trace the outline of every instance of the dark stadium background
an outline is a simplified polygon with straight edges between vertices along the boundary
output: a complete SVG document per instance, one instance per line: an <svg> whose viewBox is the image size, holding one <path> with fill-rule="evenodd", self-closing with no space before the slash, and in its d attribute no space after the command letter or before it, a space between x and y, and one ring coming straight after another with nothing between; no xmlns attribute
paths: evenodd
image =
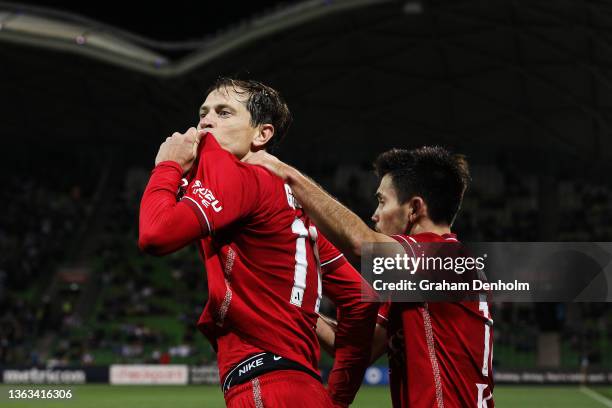
<svg viewBox="0 0 612 408"><path fill-rule="evenodd" d="M193 248L162 260L143 255L136 248L138 203L159 144L170 134L194 125L207 86L220 74L257 78L282 91L292 109L295 123L277 155L304 170L367 221L373 211L376 182L370 163L376 154L389 148L441 144L468 155L474 178L454 229L463 241L612 241L612 29L612 2L591 0L511 0L329 1L298 2L167 2L130 8L124 3L0 2L0 145L3 180L0 220L0 363L3 369L38 367L107 367L119 363L214 365L214 353L193 326L207 297L201 265ZM612 313L609 303L495 303L495 370L521 375L519 383L540 382L526 372L603 373L601 384L612 384ZM78 34L65 40L15 27L28 15L69 25ZM93 39L102 32L110 43L145 51L141 59L95 46ZM560 392L556 387L541 394L540 404ZM610 388L603 388L596 394L610 403ZM330 367L331 359L323 358L322 367Z"/></svg>

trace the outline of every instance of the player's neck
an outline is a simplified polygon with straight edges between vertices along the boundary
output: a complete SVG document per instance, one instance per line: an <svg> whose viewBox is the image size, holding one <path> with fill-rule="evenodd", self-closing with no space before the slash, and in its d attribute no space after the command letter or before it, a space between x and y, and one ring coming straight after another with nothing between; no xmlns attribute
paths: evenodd
<svg viewBox="0 0 612 408"><path fill-rule="evenodd" d="M434 224L429 218L424 220L420 221L412 226L409 231L409 234L412 235L424 233L434 233L441 236L442 235L451 233L450 226L441 224Z"/></svg>
<svg viewBox="0 0 612 408"><path fill-rule="evenodd" d="M241 158L238 159L243 162L249 157L253 154L253 152L249 150L249 151Z"/></svg>
<svg viewBox="0 0 612 408"><path fill-rule="evenodd" d="M254 150L250 150L246 152L246 153L242 158L238 158L239 160L243 162L245 161L257 151L259 150L253 151ZM265 152L265 149L264 150Z"/></svg>

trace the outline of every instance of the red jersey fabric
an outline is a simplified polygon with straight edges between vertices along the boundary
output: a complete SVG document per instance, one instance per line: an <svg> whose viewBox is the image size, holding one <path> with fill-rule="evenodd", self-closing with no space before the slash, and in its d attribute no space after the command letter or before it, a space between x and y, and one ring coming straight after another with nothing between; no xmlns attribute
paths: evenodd
<svg viewBox="0 0 612 408"><path fill-rule="evenodd" d="M379 309L377 323L387 328L391 394L394 407L427 408L471 407L494 408L493 391L494 384L492 368L493 338L493 323L487 300L479 302L465 302L383 303ZM413 235L397 235L392 237L406 247L416 247L421 242L458 242L454 234L437 235L431 232Z"/></svg>
<svg viewBox="0 0 612 408"><path fill-rule="evenodd" d="M222 149L210 133L201 139L197 161L186 182L183 196L177 203L176 196L181 176L181 167L175 162L160 163L154 170L142 199L140 226L140 247L161 255L196 240L206 268L209 294L207 303L197 325L218 352L218 363L222 380L230 369L246 357L261 351L268 351L296 362L318 373L319 347L315 329L321 297L324 293L335 302L342 316L336 338L336 360L329 379L330 394L335 401L345 405L351 402L359 386L368 363L370 346L377 305L360 302L363 279L335 247L328 242L305 215L286 184L264 168L243 163L230 153Z"/></svg>
<svg viewBox="0 0 612 408"><path fill-rule="evenodd" d="M288 407L287 401L291 401L290 408L333 408L334 405L325 391L322 384L306 373L288 370L278 370L259 376L252 380L234 387L225 394L226 408L250 408L273 407Z"/></svg>

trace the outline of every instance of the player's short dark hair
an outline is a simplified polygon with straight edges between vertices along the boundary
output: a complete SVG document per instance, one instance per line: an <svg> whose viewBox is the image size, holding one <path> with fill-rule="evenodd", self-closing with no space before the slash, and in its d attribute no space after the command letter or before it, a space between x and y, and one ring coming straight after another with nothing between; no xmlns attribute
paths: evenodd
<svg viewBox="0 0 612 408"><path fill-rule="evenodd" d="M292 122L292 115L285 101L278 91L258 81L238 79L226 77L220 77L207 89L207 95L216 90L225 89L231 89L239 95L247 95L245 105L251 116L251 125L255 126L268 123L274 125L274 136L270 139L266 145L266 150L273 150L285 137Z"/></svg>
<svg viewBox="0 0 612 408"><path fill-rule="evenodd" d="M389 173L400 203L404 203L414 196L422 197L428 208L428 215L435 224L445 223L451 226L461 205L464 193L468 186L470 179L469 168L465 156L451 153L447 149L437 146L424 146L413 150L399 149L392 149L379 155L374 163L375 172L380 179Z"/></svg>

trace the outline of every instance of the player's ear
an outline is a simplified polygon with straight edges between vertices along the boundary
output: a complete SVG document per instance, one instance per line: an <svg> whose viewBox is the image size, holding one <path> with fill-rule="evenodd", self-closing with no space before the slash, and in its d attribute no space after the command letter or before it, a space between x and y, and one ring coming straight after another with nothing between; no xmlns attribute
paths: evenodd
<svg viewBox="0 0 612 408"><path fill-rule="evenodd" d="M407 202L409 210L409 222L415 222L415 220L419 218L426 217L428 214L427 206L422 197L418 196L414 196L409 200Z"/></svg>
<svg viewBox="0 0 612 408"><path fill-rule="evenodd" d="M252 143L255 148L254 150L257 150L267 144L274 135L274 126L271 124L263 124L258 127L258 132L253 139Z"/></svg>

